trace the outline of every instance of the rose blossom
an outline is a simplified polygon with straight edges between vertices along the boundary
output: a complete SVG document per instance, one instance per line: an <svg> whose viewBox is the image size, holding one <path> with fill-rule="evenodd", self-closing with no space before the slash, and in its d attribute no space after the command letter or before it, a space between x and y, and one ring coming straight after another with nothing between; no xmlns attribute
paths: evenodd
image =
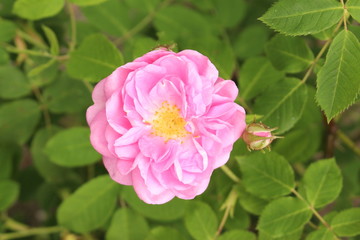
<svg viewBox="0 0 360 240"><path fill-rule="evenodd" d="M98 83L95 88L92 95L94 103L87 111L87 120L91 130L90 140L95 149L102 154L104 164L112 179L124 185L132 185L140 198L146 203L157 204L165 203L176 196L183 199L191 199L205 191L208 185L213 170L223 165L227 162L234 143L241 135L245 127L245 110L234 102L239 91L233 81L220 78L217 70L207 57L193 50L185 50L178 53L162 49L150 52L139 58L118 68L109 76Z"/></svg>

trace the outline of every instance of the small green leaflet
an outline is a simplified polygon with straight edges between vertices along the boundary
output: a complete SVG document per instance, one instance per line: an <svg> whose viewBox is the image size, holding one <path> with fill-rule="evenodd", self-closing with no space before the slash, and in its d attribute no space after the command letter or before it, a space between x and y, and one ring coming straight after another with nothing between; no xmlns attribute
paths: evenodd
<svg viewBox="0 0 360 240"><path fill-rule="evenodd" d="M47 143L45 148L45 152L49 157L52 162L61 166L68 167L74 167L83 166L94 163L100 160L100 156L94 149L91 145L89 140L90 130L85 127L73 127L59 132L51 138Z"/></svg>
<svg viewBox="0 0 360 240"><path fill-rule="evenodd" d="M100 34L95 34L87 37L75 51L70 54L70 58L67 64L67 70L70 76L75 78L82 79L92 82L97 82L106 77L110 74L117 68L123 64L123 59L122 55L115 45L107 39L104 35Z"/></svg>
<svg viewBox="0 0 360 240"><path fill-rule="evenodd" d="M346 3L346 7L349 12L353 18L359 22L360 22L360 0L348 0Z"/></svg>
<svg viewBox="0 0 360 240"><path fill-rule="evenodd" d="M95 178L84 184L62 203L57 211L57 219L60 224L70 230L81 233L85 233L98 228L105 224L112 214L115 208L118 194L118 184L111 180L108 175L104 175Z"/></svg>
<svg viewBox="0 0 360 240"><path fill-rule="evenodd" d="M280 0L273 5L260 19L262 21L270 27L279 32L288 35L306 35L316 33L329 28L339 22L343 14L343 7L339 1L331 0L289 0Z"/></svg>
<svg viewBox="0 0 360 240"><path fill-rule="evenodd" d="M281 156L274 152L270 152L265 154L258 152L245 157L238 158L239 163L242 174L242 181L247 191L261 198L268 199L289 194L294 187L295 184L294 179L294 174L292 169L288 162Z"/></svg>
<svg viewBox="0 0 360 240"><path fill-rule="evenodd" d="M208 204L198 201L194 201L196 202L191 202L185 216L185 225L187 229L193 238L197 240L213 240L218 226L218 221L216 216L214 212Z"/></svg>
<svg viewBox="0 0 360 240"><path fill-rule="evenodd" d="M276 84L270 87L260 96L256 99L254 107L254 111L256 114L263 115L262 121L266 124L271 127L278 127L277 134L283 133L292 128L300 118L306 104L307 98L307 89L304 83L298 79L294 78L287 78L280 81Z"/></svg>
<svg viewBox="0 0 360 240"><path fill-rule="evenodd" d="M335 159L331 159L325 160L318 161L310 165L306 171L304 177L304 185L307 199L311 205L317 208L321 207L335 200L338 196L342 188L342 178L340 170L336 164Z"/></svg>
<svg viewBox="0 0 360 240"><path fill-rule="evenodd" d="M144 240L147 235L149 231L149 227L144 217L138 213L134 212L131 208L121 208L116 211L112 219L111 224L107 231L106 236L106 240L118 240L121 235L121 240Z"/></svg>
<svg viewBox="0 0 360 240"><path fill-rule="evenodd" d="M37 20L53 16L60 12L66 2L63 0L17 0L14 5L13 12L17 15L23 18L30 20Z"/></svg>
<svg viewBox="0 0 360 240"><path fill-rule="evenodd" d="M325 65L323 66L318 74L316 99L320 106L324 111L327 117L328 122L351 105L355 100L360 90L360 70L358 62L360 58L360 44L355 35L351 31L343 30L334 38L326 57Z"/></svg>
<svg viewBox="0 0 360 240"><path fill-rule="evenodd" d="M311 50L306 43L305 40L299 37L293 37L277 34L266 44L265 49L267 55L269 59L273 65L276 69L290 73L297 73L303 71L308 68L313 61L314 60L314 56Z"/></svg>
<svg viewBox="0 0 360 240"><path fill-rule="evenodd" d="M360 208L351 208L341 212L334 217L331 222L331 226L335 233L340 236L343 237L348 237L355 236L360 234Z"/></svg>
<svg viewBox="0 0 360 240"><path fill-rule="evenodd" d="M311 219L312 213L306 203L296 198L286 197L275 200L268 204L262 213L257 227L259 230L265 233L273 238L281 237L298 231ZM293 238L287 238L290 239L295 239Z"/></svg>
<svg viewBox="0 0 360 240"><path fill-rule="evenodd" d="M0 212L1 212L9 207L15 202L18 197L20 190L19 184L18 183L11 180L0 180Z"/></svg>

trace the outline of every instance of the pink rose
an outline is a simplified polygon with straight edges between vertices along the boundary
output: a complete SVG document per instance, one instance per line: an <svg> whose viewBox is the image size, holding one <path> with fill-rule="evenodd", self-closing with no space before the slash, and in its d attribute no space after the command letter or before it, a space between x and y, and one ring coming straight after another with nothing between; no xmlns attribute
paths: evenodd
<svg viewBox="0 0 360 240"><path fill-rule="evenodd" d="M95 88L92 96L94 103L87 111L87 120L91 130L91 142L95 149L103 155L104 164L113 180L125 185L132 185L140 198L146 203L159 204L167 202L176 196L183 199L191 199L205 191L208 185L213 170L223 165L227 162L234 143L241 135L245 127L245 110L234 102L239 91L233 81L219 78L217 70L208 58L193 50L185 50L179 53L163 50L154 50L137 59L118 68L109 76L98 83Z"/></svg>

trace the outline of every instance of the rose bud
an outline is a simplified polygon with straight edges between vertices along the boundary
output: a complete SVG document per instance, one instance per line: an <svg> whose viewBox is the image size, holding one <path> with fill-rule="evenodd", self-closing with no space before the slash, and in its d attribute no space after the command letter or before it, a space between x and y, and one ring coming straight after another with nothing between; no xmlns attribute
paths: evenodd
<svg viewBox="0 0 360 240"><path fill-rule="evenodd" d="M249 151L254 150L261 150L267 147L270 151L270 145L274 139L279 138L281 138L279 136L275 136L270 133L278 128L270 128L267 126L261 123L257 123L253 122L255 123L248 124L245 130L242 135L242 138L247 145L247 147Z"/></svg>

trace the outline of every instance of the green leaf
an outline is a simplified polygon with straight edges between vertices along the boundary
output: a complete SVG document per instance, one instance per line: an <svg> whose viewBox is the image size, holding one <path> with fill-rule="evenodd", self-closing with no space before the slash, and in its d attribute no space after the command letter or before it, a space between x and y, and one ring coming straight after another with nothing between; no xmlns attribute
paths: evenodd
<svg viewBox="0 0 360 240"><path fill-rule="evenodd" d="M248 212L254 215L260 215L263 210L268 203L268 201L258 197L248 192L244 187L240 186L238 189L239 195L239 202L242 207Z"/></svg>
<svg viewBox="0 0 360 240"><path fill-rule="evenodd" d="M348 237L355 236L360 234L360 208L352 208L345 210L336 215L331 222L331 226L335 233L340 236L343 237Z"/></svg>
<svg viewBox="0 0 360 240"><path fill-rule="evenodd" d="M346 8L349 12L352 17L359 22L360 22L360 0L348 0L346 3Z"/></svg>
<svg viewBox="0 0 360 240"><path fill-rule="evenodd" d="M12 159L14 154L12 149L5 145L1 144L0 147L0 160L1 164L0 173L0 180L6 179L10 178L12 171Z"/></svg>
<svg viewBox="0 0 360 240"><path fill-rule="evenodd" d="M44 92L44 98L48 105L49 110L54 113L71 113L85 110L92 103L91 99L91 95L89 91L86 87L83 82L73 79L63 74L62 76L46 88Z"/></svg>
<svg viewBox="0 0 360 240"><path fill-rule="evenodd" d="M32 61L27 61L26 69L27 71L27 75L30 81L31 85L37 86L40 87L45 85L53 81L57 75L58 74L58 70L59 64L55 58L47 59L48 58L35 57L37 58L32 58Z"/></svg>
<svg viewBox="0 0 360 240"><path fill-rule="evenodd" d="M336 24L341 18L343 14L343 8L340 2L333 0L304 0L300 1L296 0L280 0L271 7L260 19L263 22L275 30L288 35L305 35L319 32L328 28Z"/></svg>
<svg viewBox="0 0 360 240"><path fill-rule="evenodd" d="M126 35L130 28L134 25L132 20L133 16L129 14L131 9L128 9L122 1L113 0L109 0L99 5L80 8L84 14L89 21L100 30L110 34L114 36L119 37Z"/></svg>
<svg viewBox="0 0 360 240"><path fill-rule="evenodd" d="M159 226L154 228L153 228L150 233L145 239L146 240L157 240L164 239L179 240L183 240L183 239L180 233L175 229L170 227Z"/></svg>
<svg viewBox="0 0 360 240"><path fill-rule="evenodd" d="M269 33L268 29L263 25L257 24L247 26L243 31L242 30L235 40L234 46L234 50L236 54L236 56L240 59L245 59L259 55L264 51L264 46L268 39Z"/></svg>
<svg viewBox="0 0 360 240"><path fill-rule="evenodd" d="M268 204L262 213L260 217L259 222L257 228L261 231L275 238L290 234L298 231L311 219L312 213L306 203L298 199L290 197L286 197L275 200Z"/></svg>
<svg viewBox="0 0 360 240"><path fill-rule="evenodd" d="M336 199L340 193L342 186L342 178L340 170L336 164L335 159L331 159L318 161L310 165L306 171L304 177L304 185L306 193L307 199L311 205L317 208L324 206L330 203Z"/></svg>
<svg viewBox="0 0 360 240"><path fill-rule="evenodd" d="M326 228L322 228L324 229L321 229L311 232L306 239L307 240L332 240L337 239L333 232L330 231Z"/></svg>
<svg viewBox="0 0 360 240"><path fill-rule="evenodd" d="M117 68L123 64L123 58L119 50L104 36L100 34L93 34L95 35L88 36L82 43L77 50L71 53L70 58L67 65L67 71L71 77L77 78L93 82L97 82L104 78L113 72Z"/></svg>
<svg viewBox="0 0 360 240"><path fill-rule="evenodd" d="M11 206L16 200L18 197L20 189L18 183L15 182L11 180L0 180L0 212L5 210Z"/></svg>
<svg viewBox="0 0 360 240"><path fill-rule="evenodd" d="M241 20L245 17L247 9L247 3L243 0L239 0L235 1L231 0L213 0L214 4L214 8L216 15L216 19L220 24L226 28L232 28L239 24Z"/></svg>
<svg viewBox="0 0 360 240"><path fill-rule="evenodd" d="M188 202L177 198L175 198L169 202L161 205L153 205L147 204L140 200L134 191L132 187L125 187L122 192L121 197L136 211L148 218L154 220L167 222L179 219L183 217L185 213L185 210L187 206Z"/></svg>
<svg viewBox="0 0 360 240"><path fill-rule="evenodd" d="M14 101L4 104L0 106L0 141L11 142L15 142L21 144L25 143L30 137L39 121L40 117L40 107L35 101L27 99L20 100Z"/></svg>
<svg viewBox="0 0 360 240"><path fill-rule="evenodd" d="M307 45L304 39L297 37L293 37L285 36L278 34L273 37L267 45L265 49L268 56L274 67L281 71L284 71L290 73L295 73L300 72L308 68L313 61L314 60L314 56L311 50Z"/></svg>
<svg viewBox="0 0 360 240"><path fill-rule="evenodd" d="M133 49L133 54L132 52L133 58L135 58L139 57L152 50L159 45L153 38L147 37L143 37L135 39Z"/></svg>
<svg viewBox="0 0 360 240"><path fill-rule="evenodd" d="M266 124L271 127L278 127L277 133L280 134L285 132L293 127L302 115L304 108L306 104L307 96L307 89L305 85L299 80L295 78L287 78L270 87L260 96L256 100L254 107L254 111L256 114L263 115L262 121Z"/></svg>
<svg viewBox="0 0 360 240"><path fill-rule="evenodd" d="M59 13L64 6L65 1L63 0L16 0L16 1L13 8L13 12L17 15L23 18L30 20L37 20L53 16Z"/></svg>
<svg viewBox="0 0 360 240"><path fill-rule="evenodd" d="M347 108L354 102L360 90L360 69L358 66L358 61L360 58L360 44L358 40L351 31L343 30L334 39L327 54L325 65L323 66L318 74L316 100L324 111L329 121Z"/></svg>
<svg viewBox="0 0 360 240"><path fill-rule="evenodd" d="M57 219L59 224L73 231L80 233L85 233L96 229L104 225L110 217L115 209L118 192L118 184L111 180L107 174L93 179L83 185L74 193L63 201L57 212Z"/></svg>
<svg viewBox="0 0 360 240"><path fill-rule="evenodd" d="M243 99L248 100L255 97L261 93L269 87L273 85L282 78L284 77L284 73L279 71L275 69L267 59L263 57L258 57L254 58L251 58L245 61L241 69L240 74L241 76L239 80L240 87L241 91L240 90L240 95Z"/></svg>
<svg viewBox="0 0 360 240"><path fill-rule="evenodd" d="M307 86L308 95L304 111L301 118L297 123L292 130L285 134L283 139L276 141L275 145L272 145L272 149L286 158L290 162L304 162L310 159L310 157L314 155L319 148L322 142L323 138L323 131L324 131L322 114L319 107L316 104L314 100L315 98L315 88Z"/></svg>
<svg viewBox="0 0 360 240"><path fill-rule="evenodd" d="M276 236L276 237L263 231L260 231L259 234L259 240L291 240L300 240L303 232L303 228L300 228L294 231L289 233L285 233L280 236Z"/></svg>
<svg viewBox="0 0 360 240"><path fill-rule="evenodd" d="M13 99L21 97L28 95L31 91L31 88L24 75L19 69L11 65L3 65L5 66L0 66L0 98L9 99Z"/></svg>
<svg viewBox="0 0 360 240"><path fill-rule="evenodd" d="M248 229L250 226L250 217L248 213L242 208L240 204L239 204L235 206L234 216L230 216L226 222L224 229L231 230ZM227 184L227 182L224 183Z"/></svg>
<svg viewBox="0 0 360 240"><path fill-rule="evenodd" d="M9 56L7 52L1 47L0 48L0 65L3 65L8 63L9 61Z"/></svg>
<svg viewBox="0 0 360 240"><path fill-rule="evenodd" d="M204 38L212 33L213 30L207 20L201 15L197 12L191 9L185 7L173 5L165 8L161 10L156 14L154 22L156 29L160 32L162 32L166 35L167 39L174 40L182 40L188 42L192 42L198 40L195 38ZM176 31L173 30L176 29Z"/></svg>
<svg viewBox="0 0 360 240"><path fill-rule="evenodd" d="M144 240L147 235L149 231L149 227L144 217L143 217L129 208L123 208L117 210L114 215L112 219L111 224L106 234L106 240L117 240L121 237L122 240Z"/></svg>
<svg viewBox="0 0 360 240"><path fill-rule="evenodd" d="M125 4L131 8L129 9L135 9L138 11L139 11L146 13L150 13L156 11L157 8L161 8L162 3L163 4L161 0L123 0L127 3ZM161 5L159 5L160 3Z"/></svg>
<svg viewBox="0 0 360 240"><path fill-rule="evenodd" d="M40 129L35 135L33 140L31 144L31 153L34 165L38 172L46 181L53 182L60 182L65 179L68 174L69 169L61 167L51 162L48 157L44 152L45 145L50 138L61 130L57 127L52 125L51 129L45 128Z"/></svg>
<svg viewBox="0 0 360 240"><path fill-rule="evenodd" d="M248 231L242 230L234 230L226 232L219 237L218 240L238 240L242 239L251 240L256 240L256 235L253 233Z"/></svg>
<svg viewBox="0 0 360 240"><path fill-rule="evenodd" d="M71 0L69 1L79 6L86 6L97 5L102 3L108 0Z"/></svg>
<svg viewBox="0 0 360 240"><path fill-rule="evenodd" d="M13 39L16 33L16 25L11 21L10 21L3 19L0 18L0 42L5 42L9 41Z"/></svg>
<svg viewBox="0 0 360 240"><path fill-rule="evenodd" d="M194 239L199 240L210 240L214 239L215 234L217 230L218 225L218 221L214 212L209 205L199 201L194 201L196 202L191 202L185 216L185 225L188 231Z"/></svg>
<svg viewBox="0 0 360 240"><path fill-rule="evenodd" d="M45 148L45 152L49 157L52 162L57 164L61 166L70 167L84 166L99 161L100 156L94 149L91 145L89 140L90 130L85 127L74 127L59 132L48 141Z"/></svg>
<svg viewBox="0 0 360 240"><path fill-rule="evenodd" d="M245 157L238 158L242 174L242 181L247 191L253 194L262 198L272 198L289 194L294 187L295 186L293 170L286 160L281 156L273 152L271 152L264 154L260 152L257 152Z"/></svg>
<svg viewBox="0 0 360 240"><path fill-rule="evenodd" d="M60 50L59 47L59 43L56 35L52 29L44 25L43 24L42 28L50 45L50 53L55 56L59 55Z"/></svg>

